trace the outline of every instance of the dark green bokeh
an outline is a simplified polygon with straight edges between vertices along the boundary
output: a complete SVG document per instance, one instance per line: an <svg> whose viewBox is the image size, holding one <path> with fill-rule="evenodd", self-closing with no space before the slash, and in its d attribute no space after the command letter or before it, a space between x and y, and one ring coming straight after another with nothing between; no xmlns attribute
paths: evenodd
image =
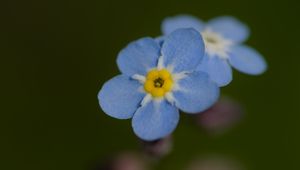
<svg viewBox="0 0 300 170"><path fill-rule="evenodd" d="M293 0L277 1L248 0L206 1L195 0L179 1L172 0L162 1L157 0L147 1L119 0L101 1L23 1L7 0L2 7L1 41L1 87L0 152L1 158L0 169L60 170L84 170L95 161L100 160L121 150L137 149L138 143L130 126L130 121L122 121L108 117L98 108L97 93L104 82L119 73L115 61L117 53L129 42L144 36L156 36L160 34L160 24L163 17L184 13L192 14L205 20L222 15L234 15L249 25L252 33L247 43L259 50L266 58L269 64L268 72L262 76L254 77L234 72L234 81L222 91L243 103L247 111L245 119L239 126L223 136L214 138L202 133L191 124L187 115L182 114L180 123L174 134L175 146L172 154L160 162L159 169L182 169L189 160L202 154L218 153L235 157L250 169L260 170L273 169L285 169L294 170L299 169L300 138L299 133L300 110L299 105L300 86L299 79L300 48L299 19L300 4Z"/></svg>

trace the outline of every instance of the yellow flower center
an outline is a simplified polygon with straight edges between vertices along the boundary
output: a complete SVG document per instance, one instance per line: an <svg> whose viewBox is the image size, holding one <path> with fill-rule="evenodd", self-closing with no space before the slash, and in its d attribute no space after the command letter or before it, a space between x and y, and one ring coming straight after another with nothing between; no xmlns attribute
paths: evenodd
<svg viewBox="0 0 300 170"><path fill-rule="evenodd" d="M165 69L157 70L158 69L154 69L150 71L149 71L146 77L146 83L145 81L144 87L145 91L149 93L154 97L162 97L168 92L172 89L173 84L173 80L171 75L169 71Z"/></svg>

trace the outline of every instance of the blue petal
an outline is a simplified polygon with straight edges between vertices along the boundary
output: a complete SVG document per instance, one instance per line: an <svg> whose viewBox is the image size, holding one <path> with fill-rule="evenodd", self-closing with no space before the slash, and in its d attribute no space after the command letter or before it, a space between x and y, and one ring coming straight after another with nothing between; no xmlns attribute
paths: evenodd
<svg viewBox="0 0 300 170"><path fill-rule="evenodd" d="M245 41L248 37L250 32L247 26L236 19L232 17L228 16L222 16L224 17L220 17L210 20L206 25L214 31L219 33L226 38L227 38L233 41L233 42L237 42L237 43Z"/></svg>
<svg viewBox="0 0 300 170"><path fill-rule="evenodd" d="M160 55L160 47L159 45L154 39L150 38L143 38L138 40L131 43L119 53L117 60L117 63L121 72L126 75L131 76L135 74L145 75L149 69L150 69L157 66L157 62Z"/></svg>
<svg viewBox="0 0 300 170"><path fill-rule="evenodd" d="M179 112L177 108L171 105L167 102L167 101L163 100L159 102L157 101L152 101L146 105L138 109L136 113L134 115L132 121L133 130L137 136L144 140L150 141L159 139L164 137L167 136L173 132L177 125L179 121Z"/></svg>
<svg viewBox="0 0 300 170"><path fill-rule="evenodd" d="M167 35L180 28L193 28L199 32L203 30L204 26L203 22L197 18L193 16L187 15L180 15L173 17L169 17L163 20L161 27L162 31L164 35Z"/></svg>
<svg viewBox="0 0 300 170"><path fill-rule="evenodd" d="M156 37L155 40L161 47L165 39L165 36L158 36L160 37Z"/></svg>
<svg viewBox="0 0 300 170"><path fill-rule="evenodd" d="M264 59L261 54L260 54L254 49L250 47L244 46L237 46L232 49L232 53L229 58L229 61L232 66L236 69L244 73L246 73L252 75L257 75L261 74L266 71L267 67L266 61Z"/></svg>
<svg viewBox="0 0 300 170"><path fill-rule="evenodd" d="M200 33L193 29L189 28L184 28L186 29L179 29L173 32L167 36L166 37L162 47L162 55L164 63L164 66L171 66L174 68L174 72L189 71L193 71L201 61L203 57L204 53L204 43L200 34Z"/></svg>
<svg viewBox="0 0 300 170"><path fill-rule="evenodd" d="M190 74L185 78L180 80L179 83L180 88L178 91L174 91L173 94L175 98L175 103L178 108L185 112L190 113L198 113L203 111L207 109L213 105L217 100L219 97L219 88L216 83L215 83L209 79L209 77L206 73L197 71Z"/></svg>
<svg viewBox="0 0 300 170"><path fill-rule="evenodd" d="M220 87L228 85L232 80L232 70L227 60L226 59L222 59L216 56L213 57L205 56L202 63L198 66L197 70L202 71L207 73L213 81L217 83Z"/></svg>
<svg viewBox="0 0 300 170"><path fill-rule="evenodd" d="M133 80L132 80L128 77L124 75L120 75L113 78L104 84L98 95L99 102L102 109L106 114L112 117L120 119L126 119L131 118L139 106L141 101L145 95L145 94L142 93L138 91L138 89L141 85L137 81Z"/></svg>

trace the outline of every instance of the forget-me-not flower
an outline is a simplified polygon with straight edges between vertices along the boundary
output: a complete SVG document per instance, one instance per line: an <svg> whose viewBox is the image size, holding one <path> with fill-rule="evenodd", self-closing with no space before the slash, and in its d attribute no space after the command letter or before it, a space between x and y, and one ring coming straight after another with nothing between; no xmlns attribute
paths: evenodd
<svg viewBox="0 0 300 170"><path fill-rule="evenodd" d="M214 104L217 100L219 96L219 88L216 83L212 81L206 73L195 70L200 63L204 55L204 43L202 37L196 30L190 28L188 29L179 29L166 36L163 44L159 45L153 38L143 38L133 42L120 52L117 59L118 66L122 74L115 77L104 84L98 95L99 102L101 107L105 113L112 117L120 119L127 119L132 118L132 126L136 135L145 140L152 141L167 136L176 128L179 120L179 109L188 113L198 113L205 110Z"/></svg>
<svg viewBox="0 0 300 170"><path fill-rule="evenodd" d="M266 69L267 65L261 54L252 48L242 44L249 36L249 30L247 26L232 17L226 16L213 19L205 23L195 17L188 15L181 15L167 18L162 22L162 31L164 35L168 35L175 30L181 28L193 28L200 32L205 42L206 54L201 65L199 65L198 70L208 73L212 80L213 80L220 86L224 86L230 83L232 79L232 71L231 66L241 72L252 75L257 75L263 73ZM157 40L161 42L161 38Z"/></svg>

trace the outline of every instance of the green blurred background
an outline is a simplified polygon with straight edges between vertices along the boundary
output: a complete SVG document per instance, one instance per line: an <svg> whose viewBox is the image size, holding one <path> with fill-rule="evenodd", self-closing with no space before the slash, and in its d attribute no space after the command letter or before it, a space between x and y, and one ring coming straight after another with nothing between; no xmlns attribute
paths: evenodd
<svg viewBox="0 0 300 170"><path fill-rule="evenodd" d="M144 36L159 36L161 20L165 17L183 13L189 13L205 20L222 15L233 15L248 24L252 32L248 44L259 50L265 57L270 67L264 76L253 77L234 72L234 81L221 91L242 103L247 111L245 118L240 125L228 133L219 137L212 137L200 131L191 123L187 115L181 113L181 121L174 134L174 149L172 154L162 160L157 168L177 170L182 169L189 160L203 154L216 153L233 156L243 163L249 169L261 170L272 169L283 169L296 170L300 169L300 134L300 100L299 53L300 45L299 26L300 5L297 1L253 0L244 1L238 0L215 1L193 0L180 1L170 0L157 0L147 1L135 0L85 1L73 0L55 1L51 0L37 1L25 1L7 0L2 2L0 35L1 77L0 154L0 169L7 170L27 169L34 170L85 170L94 161L100 160L121 150L136 150L139 146L130 126L130 121L113 119L105 115L98 106L97 94L103 83L115 75L119 74L115 61L117 53L129 42Z"/></svg>

